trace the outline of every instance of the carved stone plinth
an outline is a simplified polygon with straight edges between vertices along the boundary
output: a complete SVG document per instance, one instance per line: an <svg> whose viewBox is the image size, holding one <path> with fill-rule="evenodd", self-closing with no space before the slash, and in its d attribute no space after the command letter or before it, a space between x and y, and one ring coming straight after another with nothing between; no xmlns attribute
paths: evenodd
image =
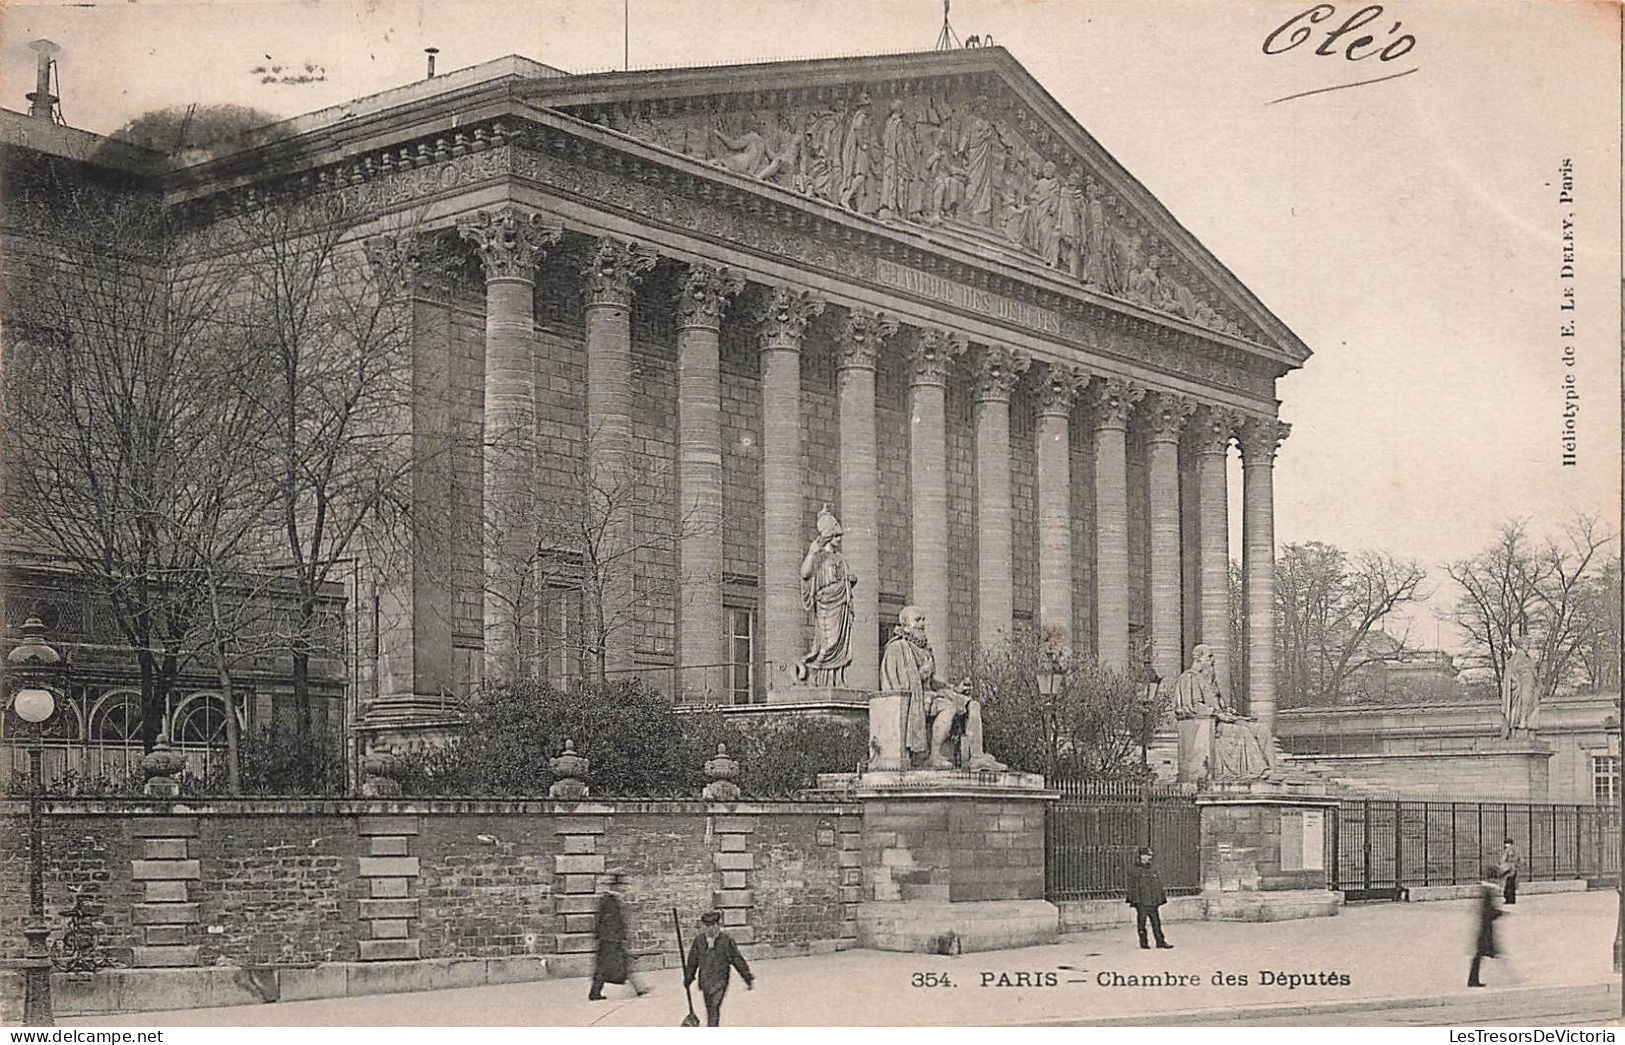
<svg viewBox="0 0 1625 1045"><path fill-rule="evenodd" d="M1327 843L1332 836L1331 819L1339 813L1337 799L1292 795L1283 784L1251 782L1207 790L1196 799L1200 813L1200 877L1209 920L1269 921L1338 914L1341 904L1341 895L1330 890Z"/></svg>
<svg viewBox="0 0 1625 1045"><path fill-rule="evenodd" d="M867 771L854 782L852 793L863 805L862 848L863 898L858 911L859 945L876 949L928 953L956 953L1053 943L1060 925L1057 909L1044 899L1044 803L1058 797L1037 774L1010 772L974 774L951 771Z"/></svg>

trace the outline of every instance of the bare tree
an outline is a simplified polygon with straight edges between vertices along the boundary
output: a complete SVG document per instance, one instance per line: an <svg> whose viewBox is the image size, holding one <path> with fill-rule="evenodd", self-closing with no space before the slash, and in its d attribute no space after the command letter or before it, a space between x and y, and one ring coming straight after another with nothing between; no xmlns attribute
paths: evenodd
<svg viewBox="0 0 1625 1045"><path fill-rule="evenodd" d="M1414 653L1407 628L1395 634L1384 627L1398 609L1426 599L1426 572L1418 563L1375 551L1362 551L1351 557L1342 550L1318 541L1283 546L1276 567L1277 657L1282 693L1301 703L1336 702L1362 670L1376 664L1403 661Z"/></svg>
<svg viewBox="0 0 1625 1045"><path fill-rule="evenodd" d="M229 260L233 309L250 363L242 368L260 406L263 428L250 450L271 494L271 524L295 601L290 639L297 740L308 748L312 715L310 668L312 656L324 651L323 588L356 558L364 555L381 574L396 573L411 533L411 476L415 464L410 425L412 398L412 292L419 239L408 230L366 250L353 223L328 210L318 199L273 198L241 212L217 226L216 247Z"/></svg>
<svg viewBox="0 0 1625 1045"><path fill-rule="evenodd" d="M1547 695L1584 665L1587 636L1594 632L1602 601L1588 597L1604 565L1600 562L1615 539L1595 517L1581 514L1565 526L1561 536L1539 541L1529 536L1525 520L1511 520L1502 525L1495 541L1475 556L1447 565L1446 570L1462 591L1455 618L1490 664L1499 686L1512 641L1526 635L1538 657L1536 681L1538 691Z"/></svg>
<svg viewBox="0 0 1625 1045"><path fill-rule="evenodd" d="M572 458L571 489L541 505L538 550L533 566L539 591L580 592L580 621L574 637L549 630L535 645L539 661L561 653L580 662L582 673L603 679L613 645L629 649L640 620L639 611L649 602L675 595L683 582L676 568L678 541L703 531L692 508L673 521L671 517L669 464L639 453L593 453L599 433L589 433L585 451ZM670 570L653 567L662 560L672 563Z"/></svg>
<svg viewBox="0 0 1625 1045"><path fill-rule="evenodd" d="M1622 597L1620 556L1616 551L1577 592L1580 638L1577 653L1586 684L1594 690L1617 689L1620 685L1622 619L1621 615Z"/></svg>
<svg viewBox="0 0 1625 1045"><path fill-rule="evenodd" d="M124 186L98 186L48 175L11 199L8 249L26 270L11 288L7 312L16 336L5 385L9 461L21 544L59 556L87 580L94 595L107 606L138 662L143 708L143 745L150 749L159 735L167 696L194 642L208 556L233 554L252 523L252 476L232 463L254 429L256 410L232 379L236 356L224 325L227 285L217 268L176 233L173 216L155 196Z"/></svg>

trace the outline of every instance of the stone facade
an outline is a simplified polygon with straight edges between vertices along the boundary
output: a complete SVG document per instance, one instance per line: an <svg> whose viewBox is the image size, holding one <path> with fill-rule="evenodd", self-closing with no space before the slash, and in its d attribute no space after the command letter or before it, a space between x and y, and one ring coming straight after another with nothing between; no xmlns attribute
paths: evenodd
<svg viewBox="0 0 1625 1045"><path fill-rule="evenodd" d="M808 539L826 501L850 528L847 552L859 576L852 684L872 682L883 631L907 600L938 602L930 628L949 666L962 666L977 645L1024 628L1054 625L1078 652L1137 669L1147 639L1163 650L1161 673L1198 638L1227 651L1231 636L1213 612L1229 559L1224 466L1236 431L1277 432L1275 383L1310 353L999 47L954 52L765 65L743 80L735 70L690 70L677 106L669 73L574 77L512 58L460 73L461 94L432 80L354 103L381 128L363 149L314 116L297 141L269 139L190 171L138 165L125 173L136 183L168 185L211 243L213 216L260 203L271 182L363 238L408 215L458 260L450 277L421 281L412 323L418 383L449 401L417 404L415 438L456 435L449 468L425 470L413 492L415 516L450 519L447 534L417 545L409 576L381 572L357 585L393 612L357 645L380 647L377 664L360 664L367 729L441 728L445 701L528 658L547 675L570 677L592 655L689 697L797 700L781 663L806 637L787 607L785 546ZM588 492L618 461L641 478L609 540L637 549L596 594L583 579L594 551L552 515L593 509ZM1274 502L1261 465L1275 445L1249 439L1249 606L1267 606L1273 571L1263 544ZM780 293L819 301L795 336L799 373L776 364L764 396L764 301ZM1219 423L1198 444L1163 444L1153 495L1146 447L1153 401L1199 406ZM1077 403L1044 405L1043 380L1058 367L1076 378ZM931 335L954 342L923 385L912 352ZM621 620L603 635L587 635L597 594ZM1256 658L1255 705L1272 707L1267 658ZM483 105L481 118L447 129L443 115ZM51 135L30 134L28 147L49 160ZM855 357L854 323L875 326Z"/></svg>

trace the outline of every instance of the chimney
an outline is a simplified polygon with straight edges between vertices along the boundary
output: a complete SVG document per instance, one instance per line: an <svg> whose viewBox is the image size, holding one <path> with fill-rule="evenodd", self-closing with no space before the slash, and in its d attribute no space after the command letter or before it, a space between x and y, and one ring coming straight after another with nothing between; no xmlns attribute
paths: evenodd
<svg viewBox="0 0 1625 1045"><path fill-rule="evenodd" d="M435 77L436 73L435 67L438 48L434 47L429 47L424 49L427 56L427 78L431 79Z"/></svg>
<svg viewBox="0 0 1625 1045"><path fill-rule="evenodd" d="M57 98L50 91L51 68L53 63L52 56L60 51L60 47L49 40L41 39L30 42L28 46L37 53L37 64L36 90L26 96L30 104L30 117L52 121Z"/></svg>

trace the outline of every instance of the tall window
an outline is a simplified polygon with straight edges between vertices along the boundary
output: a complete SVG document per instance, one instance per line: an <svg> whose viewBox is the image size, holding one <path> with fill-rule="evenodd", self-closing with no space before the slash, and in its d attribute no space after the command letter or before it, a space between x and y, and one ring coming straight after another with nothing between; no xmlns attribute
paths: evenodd
<svg viewBox="0 0 1625 1045"><path fill-rule="evenodd" d="M1614 755L1591 756L1594 800L1599 804L1616 805L1620 798L1621 776L1621 757Z"/></svg>
<svg viewBox="0 0 1625 1045"><path fill-rule="evenodd" d="M582 613L583 601L581 588L551 585L543 590L540 650L547 679L554 686L562 688L579 679L582 674Z"/></svg>
<svg viewBox="0 0 1625 1045"><path fill-rule="evenodd" d="M736 607L728 609L728 681L731 704L748 704L754 701L754 610Z"/></svg>

